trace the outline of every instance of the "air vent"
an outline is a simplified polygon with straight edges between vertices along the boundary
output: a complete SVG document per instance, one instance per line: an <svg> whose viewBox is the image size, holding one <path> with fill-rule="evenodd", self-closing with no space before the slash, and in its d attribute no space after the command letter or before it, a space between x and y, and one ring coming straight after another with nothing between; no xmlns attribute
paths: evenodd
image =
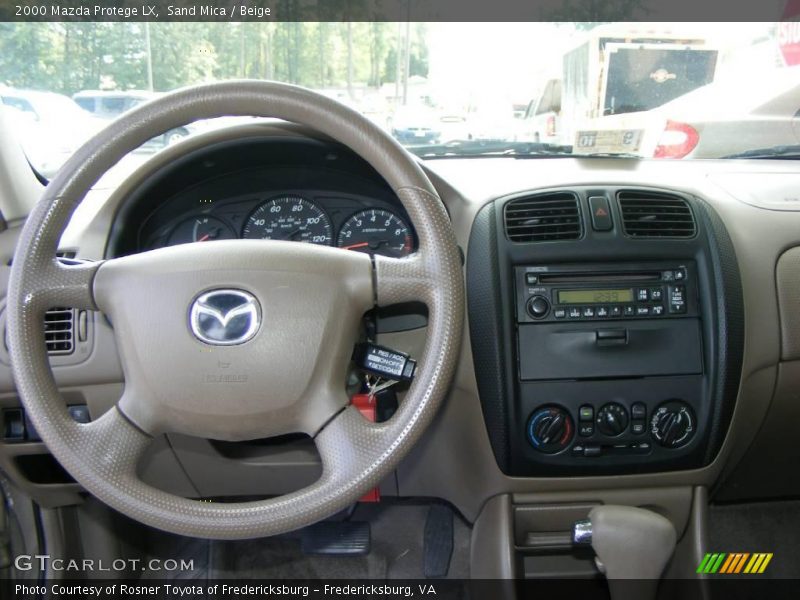
<svg viewBox="0 0 800 600"><path fill-rule="evenodd" d="M71 354L74 348L73 342L74 326L74 310L70 308L52 308L45 313L45 338L48 354L53 355Z"/></svg>
<svg viewBox="0 0 800 600"><path fill-rule="evenodd" d="M570 192L544 194L515 200L506 204L504 213L506 232L509 240L515 242L532 242L580 239L582 232L577 195Z"/></svg>
<svg viewBox="0 0 800 600"><path fill-rule="evenodd" d="M618 192L618 199L622 217L624 232L629 236L639 238L692 238L696 233L696 227L694 218L690 207L684 199L673 195L650 192L628 191Z"/></svg>

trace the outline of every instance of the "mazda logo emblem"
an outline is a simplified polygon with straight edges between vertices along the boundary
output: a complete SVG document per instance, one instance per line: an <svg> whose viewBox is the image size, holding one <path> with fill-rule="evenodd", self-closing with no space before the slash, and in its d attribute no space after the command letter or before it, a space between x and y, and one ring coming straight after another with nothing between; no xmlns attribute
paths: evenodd
<svg viewBox="0 0 800 600"><path fill-rule="evenodd" d="M261 325L261 308L257 299L251 294L241 290L219 289L204 293L195 299L190 308L190 329L197 339L211 345L230 345L241 344L253 338Z"/></svg>

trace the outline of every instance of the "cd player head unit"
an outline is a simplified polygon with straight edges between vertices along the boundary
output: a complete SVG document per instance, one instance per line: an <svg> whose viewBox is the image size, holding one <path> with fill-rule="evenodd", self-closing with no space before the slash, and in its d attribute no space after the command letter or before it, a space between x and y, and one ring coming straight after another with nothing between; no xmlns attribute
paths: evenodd
<svg viewBox="0 0 800 600"><path fill-rule="evenodd" d="M626 319L646 319L697 316L696 283L694 263L651 263L595 265L521 266L515 267L515 279L517 294L517 322L522 323Z"/></svg>

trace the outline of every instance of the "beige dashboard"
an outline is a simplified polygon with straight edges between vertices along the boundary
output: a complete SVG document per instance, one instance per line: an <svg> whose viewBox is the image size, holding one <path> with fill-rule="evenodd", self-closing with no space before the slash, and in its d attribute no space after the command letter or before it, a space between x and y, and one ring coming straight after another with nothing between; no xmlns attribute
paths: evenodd
<svg viewBox="0 0 800 600"><path fill-rule="evenodd" d="M739 393L729 432L715 460L705 468L641 475L517 478L504 475L495 461L480 406L468 328L462 345L459 368L444 407L420 443L381 488L388 495L436 497L450 501L470 521L474 521L491 498L510 493L517 503L605 501L627 494L641 504L659 504L685 527L693 487L700 486L729 499L798 493L799 484L769 475L756 465L764 456L777 457L777 464L789 468L799 455L787 425L798 414L800 381L800 323L796 307L800 290L800 167L793 161L658 161L592 158L502 158L445 158L422 163L447 207L461 248L466 252L474 218L483 205L498 197L545 188L590 185L656 186L695 195L711 203L729 232L740 270L745 311L744 356ZM317 459L310 445L232 447L180 436L158 440L141 468L144 479L175 493L202 497L281 494L308 482L320 473ZM277 125L247 126L200 135L160 152L121 183L111 173L83 201L60 245L87 260L102 260L113 220L124 197L159 165L166 164L184 152L222 138L313 134L296 128ZM57 379L69 404L87 404L94 418L109 408L120 396L124 382L110 325L101 314L89 314L87 328L88 343L74 361L53 361ZM47 455L42 443L0 443L0 466L19 487L47 507L80 502L80 488L76 483L38 483L20 467L19 456ZM0 408L19 407L5 349L0 350ZM19 221L0 237L0 295L6 287ZM381 343L417 355L426 337L423 330L384 335Z"/></svg>

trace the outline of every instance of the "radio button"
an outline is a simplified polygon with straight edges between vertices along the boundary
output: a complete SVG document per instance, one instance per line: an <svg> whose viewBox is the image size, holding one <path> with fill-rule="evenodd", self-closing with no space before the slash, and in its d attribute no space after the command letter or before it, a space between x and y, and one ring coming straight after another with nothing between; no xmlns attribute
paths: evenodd
<svg viewBox="0 0 800 600"><path fill-rule="evenodd" d="M577 307L573 307L569 309L568 316L571 319L576 319L581 317L581 313L580 308Z"/></svg>
<svg viewBox="0 0 800 600"><path fill-rule="evenodd" d="M644 306L637 306L636 309L636 316L646 316L650 314L650 307Z"/></svg>
<svg viewBox="0 0 800 600"><path fill-rule="evenodd" d="M674 280L677 281L684 281L686 278L686 273L685 269L681 268L682 269L677 269L674 273Z"/></svg>
<svg viewBox="0 0 800 600"><path fill-rule="evenodd" d="M566 317L566 309L564 308L555 308L553 314L556 319L562 319Z"/></svg>
<svg viewBox="0 0 800 600"><path fill-rule="evenodd" d="M673 281L674 279L674 275L673 271L665 271L662 273L662 277L663 281Z"/></svg>
<svg viewBox="0 0 800 600"><path fill-rule="evenodd" d="M653 301L661 301L662 299L662 292L663 294L662 288L652 288L650 291L650 299Z"/></svg>
<svg viewBox="0 0 800 600"><path fill-rule="evenodd" d="M635 314L635 310L633 306L629 305L628 305L624 307L624 315L627 316L632 316Z"/></svg>
<svg viewBox="0 0 800 600"><path fill-rule="evenodd" d="M651 314L654 316L659 316L663 314L664 312L664 307L661 305L656 305L651 307Z"/></svg>
<svg viewBox="0 0 800 600"><path fill-rule="evenodd" d="M668 287L669 312L673 314L679 314L686 313L687 309L686 302L686 289L684 285L673 285Z"/></svg>
<svg viewBox="0 0 800 600"><path fill-rule="evenodd" d="M636 297L637 301L647 301L649 298L649 290L645 288L638 288L636 291Z"/></svg>
<svg viewBox="0 0 800 600"><path fill-rule="evenodd" d="M595 315L595 311L594 307L584 307L582 311L583 318L584 317L589 318L593 318Z"/></svg>
<svg viewBox="0 0 800 600"><path fill-rule="evenodd" d="M535 319L540 319L546 316L550 309L550 305L547 299L542 296L532 296L527 303L527 310L530 316Z"/></svg>
<svg viewBox="0 0 800 600"><path fill-rule="evenodd" d="M528 285L534 285L538 283L538 275L535 273L526 273L525 276L525 280Z"/></svg>
<svg viewBox="0 0 800 600"><path fill-rule="evenodd" d="M613 317L618 317L622 315L622 307L618 305L615 305L610 307L610 316Z"/></svg>
<svg viewBox="0 0 800 600"><path fill-rule="evenodd" d="M608 317L609 315L608 307L603 306L599 307L598 307L596 312L597 316L597 317L602 318Z"/></svg>

